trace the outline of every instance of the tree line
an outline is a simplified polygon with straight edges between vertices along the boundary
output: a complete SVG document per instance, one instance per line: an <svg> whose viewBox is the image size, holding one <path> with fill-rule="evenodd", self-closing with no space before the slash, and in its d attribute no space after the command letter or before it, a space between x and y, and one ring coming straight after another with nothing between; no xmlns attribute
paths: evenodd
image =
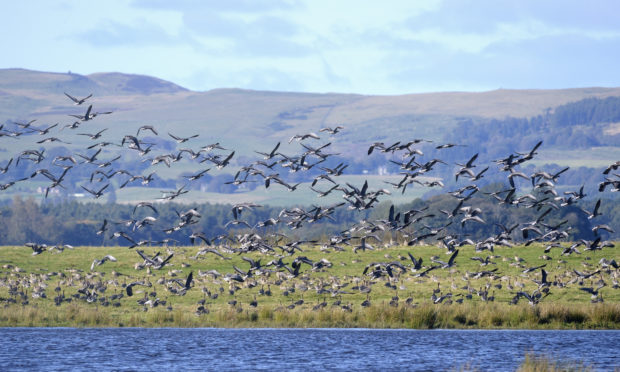
<svg viewBox="0 0 620 372"><path fill-rule="evenodd" d="M123 231L129 232L137 240L148 240L156 243L170 238L171 244L190 245L189 231L166 232L164 228L176 225L177 215L194 208L200 215L197 223L188 229L192 232L199 232L210 238L230 234L239 234L252 231L245 226L225 226L233 219L232 206L227 204L191 204L163 203L155 205L157 213L147 208L136 208L132 205L111 203L105 204L90 202L84 203L73 200L50 200L40 204L31 198L24 199L16 195L12 202L0 207L0 245L19 245L29 241L50 244L65 244L93 246L112 245L127 246L131 244L124 239L111 237L114 232ZM507 186L500 184L492 184L484 187L470 199L470 203L484 211L482 217L487 223L447 226L442 236L453 234L463 234L474 240L490 236L501 231L500 224L507 227L536 219L542 211L532 208L519 208L508 205L499 205L490 194ZM285 226L278 228L285 229L287 234L301 239L328 240L330 235L350 228L361 220L368 221L387 220L392 202L384 201L370 210L361 211L337 208L329 219L307 224L300 228L292 230ZM458 202L453 196L442 194L423 199L418 198L409 203L395 206L395 213L404 213L411 210L421 211L426 217L401 233L421 234L445 223L444 211L452 210ZM568 240L593 239L592 223L581 209L591 210L596 200L581 200L579 205L571 206L552 211L545 220L549 225L564 223L570 227ZM262 206L243 213L243 220L253 227L270 218L277 218L285 209L311 207L297 206L286 208ZM597 223L620 227L620 199L603 199ZM132 231L132 225L148 216L157 218L157 223ZM600 231L599 235L604 239L620 239L620 232ZM108 221L109 232L97 234L104 220ZM512 234L515 241L526 241L517 228ZM258 228L261 232L278 232L273 226ZM426 239L430 243L436 242L436 237ZM398 233L392 238L399 239ZM384 234L382 230L375 234Z"/></svg>

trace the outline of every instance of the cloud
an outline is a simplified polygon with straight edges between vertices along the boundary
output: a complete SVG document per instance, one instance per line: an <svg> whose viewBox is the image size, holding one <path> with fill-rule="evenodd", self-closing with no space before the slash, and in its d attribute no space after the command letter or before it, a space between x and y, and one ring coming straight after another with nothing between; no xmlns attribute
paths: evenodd
<svg viewBox="0 0 620 372"><path fill-rule="evenodd" d="M98 47L133 46L164 45L168 45L180 42L180 39L169 34L161 27L153 23L142 20L136 24L130 25L117 22L116 21L106 20L99 24L94 28L79 34L76 38L93 46Z"/></svg>
<svg viewBox="0 0 620 372"><path fill-rule="evenodd" d="M620 10L620 3L614 0L600 0L589 2L570 0L541 1L537 0L501 1L491 0L443 0L438 8L410 17L407 22L407 27L414 31L423 29L438 28L446 32L487 33L492 32L497 29L500 24L510 24L528 22L540 22L550 27L574 29L601 30L618 30L617 14Z"/></svg>
<svg viewBox="0 0 620 372"><path fill-rule="evenodd" d="M177 0L172 2L167 0L136 0L132 2L133 7L144 8L174 10L181 11L185 13L211 11L209 12L216 12L249 13L263 13L275 10L291 10L303 6L301 1L289 0L229 0L225 1L217 0Z"/></svg>
<svg viewBox="0 0 620 372"><path fill-rule="evenodd" d="M620 40L606 39L599 40L576 34L568 35L545 36L535 39L493 43L478 53L448 50L431 44L416 43L417 52L403 54L390 66L394 72L385 77L390 81L390 85L413 91L466 90L490 90L500 88L523 89L555 89L575 87L604 86L620 86L620 78L609 74L620 57ZM402 68L405 64L408 58L410 67Z"/></svg>
<svg viewBox="0 0 620 372"><path fill-rule="evenodd" d="M230 46L231 51L245 57L259 56L303 56L309 53L308 47L302 43L296 41L294 37L300 33L300 27L284 18L270 15L262 15L250 20L240 17L205 11L207 12L197 12L185 13L183 17L185 26L199 37L206 38L215 38L223 41Z"/></svg>

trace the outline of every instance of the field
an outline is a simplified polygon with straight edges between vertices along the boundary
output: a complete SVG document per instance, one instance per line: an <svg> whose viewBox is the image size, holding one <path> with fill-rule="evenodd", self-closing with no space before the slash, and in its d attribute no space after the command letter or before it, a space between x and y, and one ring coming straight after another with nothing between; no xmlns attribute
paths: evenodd
<svg viewBox="0 0 620 372"><path fill-rule="evenodd" d="M559 247L543 254L544 246L496 247L494 252L476 252L472 246L462 246L452 268L436 268L422 276L417 276L433 265L431 258L448 261L444 250L434 246L390 246L353 253L351 246L339 251L318 246L305 248L291 257L281 252L232 254L223 247L216 248L225 258L209 253L196 256L199 247L160 247L161 257L173 256L163 268L134 268L145 261L135 250L122 247L77 247L58 253L47 251L33 257L30 247L0 247L0 326L223 327L358 327L381 328L449 328L618 329L620 325L620 291L618 287L619 270L599 263L602 258L618 260L617 247L562 256ZM289 268L296 257L305 257L315 265L303 263L295 277L286 269L265 265L280 258ZM395 261L403 265L404 271L393 265L391 274L371 275L378 263L390 263ZM109 261L90 270L92 261L111 254L117 261ZM547 274L548 285L540 284L542 273L541 268L524 273L526 269L543 264ZM420 270L414 270L408 253L424 260ZM251 264L243 257L261 261L261 266L246 276ZM157 248L142 247L146 256L153 257ZM485 266L470 257L490 258L491 263ZM517 304L511 304L518 292L527 293L532 299L521 296ZM244 274L241 281L234 280L235 267ZM137 281L145 285L132 285L132 296L128 296L127 285ZM579 288L599 288L596 296ZM190 272L194 276L189 288L184 288ZM321 269L315 264L322 259L328 260ZM218 274L206 274L210 270L216 270Z"/></svg>

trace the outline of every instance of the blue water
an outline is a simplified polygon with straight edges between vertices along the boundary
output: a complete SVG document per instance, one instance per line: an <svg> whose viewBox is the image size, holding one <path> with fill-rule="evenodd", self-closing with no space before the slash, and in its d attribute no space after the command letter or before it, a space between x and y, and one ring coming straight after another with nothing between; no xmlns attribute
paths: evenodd
<svg viewBox="0 0 620 372"><path fill-rule="evenodd" d="M437 330L306 329L120 329L116 328L90 329L55 328L0 328L0 371L43 370L52 371L87 370L143 371L164 370L215 370L219 371L260 370L291 371L334 370L385 370L436 371L458 369L465 366L486 371L513 371L523 360L526 350L544 354L560 360L582 361L603 371L620 368L620 331Z"/></svg>

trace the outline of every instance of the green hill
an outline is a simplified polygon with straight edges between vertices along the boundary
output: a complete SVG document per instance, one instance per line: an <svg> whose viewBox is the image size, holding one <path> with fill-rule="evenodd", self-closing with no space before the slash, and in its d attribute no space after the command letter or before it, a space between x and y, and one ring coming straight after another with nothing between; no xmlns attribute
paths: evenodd
<svg viewBox="0 0 620 372"><path fill-rule="evenodd" d="M606 166L617 160L620 153L620 115L620 88L582 88L555 90L498 90L478 93L454 92L382 96L257 91L237 89L217 89L205 92L194 92L169 82L149 76L115 73L79 74L42 72L19 69L2 69L0 73L0 122L8 128L16 121L25 122L36 119L33 125L42 128L59 123L49 135L61 138L65 143L36 143L45 137L35 134L23 135L18 139L4 137L0 149L0 165L25 149L45 148L48 153L85 154L96 151L85 149L94 141L78 133L94 133L106 129L99 141L119 143L126 134L135 135L141 125L153 125L160 134L147 139L157 143L158 154L184 148L196 149L215 142L236 152L232 167L224 169L222 173L233 173L257 158L255 151L269 151L280 141L280 151L286 154L300 153L299 143L286 143L293 135L314 132L319 133L320 128L341 125L346 128L333 138L321 133L321 143L331 142L330 152L340 153L340 159L350 165L346 174L367 177L390 172L396 178L399 170L386 169L387 160L384 154L367 155L368 145L375 141L390 143L422 138L436 142L423 149L427 158L438 157L433 146L439 142L455 142L469 145L440 155L445 161L454 162L479 152L481 161L487 162L514 151L525 151L542 138L545 142L533 164L540 167L550 164L568 165L574 169ZM180 187L180 174L195 172L198 166L185 158L170 168L160 165L152 167L163 180L156 188ZM132 171L144 171L146 167L134 153L111 146L103 149L100 158L111 159L120 151L123 155L117 167L134 167ZM237 190L253 200L280 205L287 204L293 199L306 202L316 197L310 190L306 196L276 200L258 190ZM82 123L77 130L64 128L76 120L69 115L83 115L90 103L94 112L113 112ZM188 137L197 133L199 137L178 146L167 133ZM569 186L580 186L588 172L572 173ZM77 97L93 96L83 105L77 106L65 96L65 92ZM136 195L124 189L117 197L119 202L136 200ZM452 169L446 166L444 173L432 175L445 181L453 178ZM1 194L2 199L11 198L14 193L29 192L15 187ZM214 195L203 201L222 200L221 191L204 187ZM80 181L76 178L70 181L79 190ZM309 183L309 179L291 178L296 182ZM32 173L14 175L21 178ZM209 174L217 176L218 170Z"/></svg>
<svg viewBox="0 0 620 372"><path fill-rule="evenodd" d="M116 73L98 73L85 76L71 73L53 73L14 69L2 69L0 73L0 120L37 120L42 123L59 123L63 125L71 122L70 114L83 114L83 109L73 105L62 92L77 96L95 95L90 101L96 111L115 111L100 124L110 128L107 135L116 137L133 132L141 125L148 124L157 126L164 133L168 131L185 135L200 133L203 141L216 140L231 147L243 147L238 150L249 155L265 139L276 141L300 133L315 131L324 126L345 125L347 129L341 142L350 146L375 140L400 138L404 135L439 140L464 118L482 118L529 117L539 115L560 105L590 97L601 98L620 95L620 88L586 88L555 90L500 90L477 93L458 92L415 94L395 96L369 96L345 94L319 94L255 91L236 89L218 89L205 92L194 92L154 77Z"/></svg>

